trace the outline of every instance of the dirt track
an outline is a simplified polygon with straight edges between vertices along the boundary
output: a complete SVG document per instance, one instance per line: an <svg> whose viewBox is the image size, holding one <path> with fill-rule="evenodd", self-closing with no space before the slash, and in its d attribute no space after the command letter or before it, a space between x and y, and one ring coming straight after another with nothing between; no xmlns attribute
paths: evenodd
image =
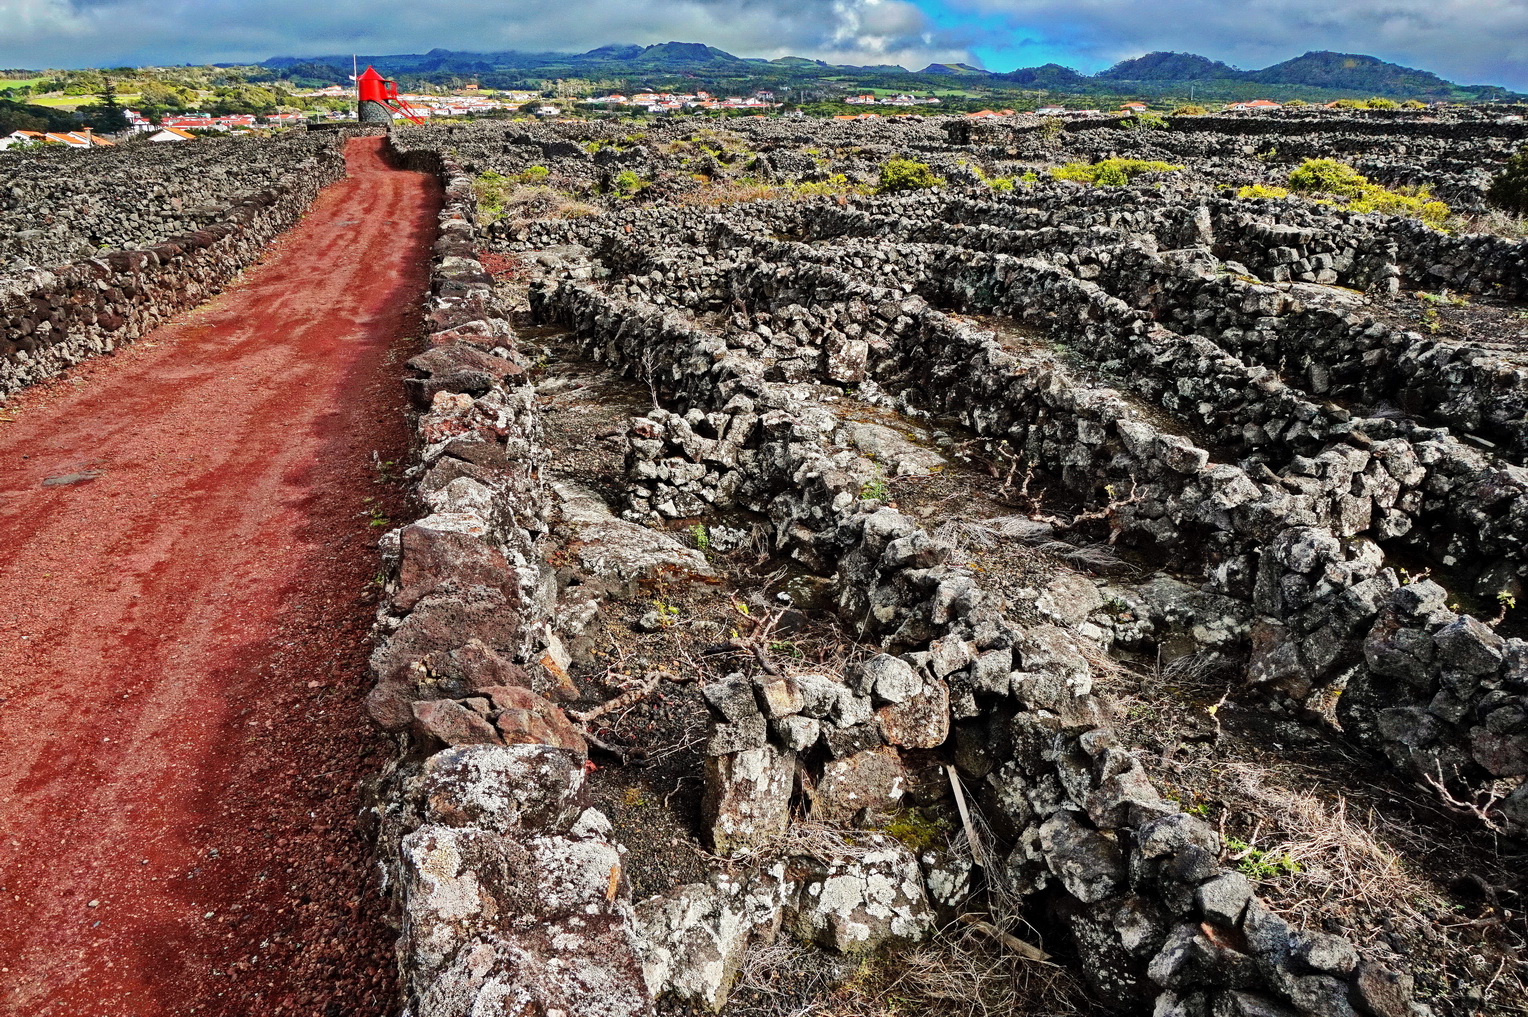
<svg viewBox="0 0 1528 1017"><path fill-rule="evenodd" d="M357 780L380 763L379 742L361 720L377 534L399 510L397 489L373 463L400 460L407 445L397 364L415 334L440 192L432 177L387 168L377 138L349 143L350 177L324 191L309 216L230 292L130 347L0 409L0 482L0 857L0 1013L38 1015L375 1014L392 1003L389 944L354 825Z"/></svg>

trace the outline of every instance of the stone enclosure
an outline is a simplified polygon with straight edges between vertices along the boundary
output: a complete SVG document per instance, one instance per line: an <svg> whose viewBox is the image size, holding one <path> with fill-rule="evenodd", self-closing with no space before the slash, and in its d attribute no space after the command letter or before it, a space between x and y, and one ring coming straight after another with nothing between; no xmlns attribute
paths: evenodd
<svg viewBox="0 0 1528 1017"><path fill-rule="evenodd" d="M480 123L394 130L400 163L439 173L446 188L423 345L402 373L418 432L414 520L381 540L386 580L367 712L398 746L360 810L392 899L404 1014L1047 1012L1395 1017L1519 1012L1528 1005L1522 863L1528 839L1528 652L1519 605L1528 556L1528 252L1523 241L1304 200L1238 197L1241 186L1278 184L1305 157L1338 157L1388 187L1427 185L1459 212L1482 215L1488 177L1528 136L1518 110L1181 118L1168 130L937 118L847 122L773 119L694 125ZM221 174L217 214L182 208L173 185L128 234L91 232L89 207L11 248L0 393L131 336L206 292L189 281L234 271L342 168L330 140L265 142L265 187L232 170ZM1114 188L1055 179L1053 166L1110 156L1181 165ZM895 156L927 162L939 187L880 194L879 167ZM5 165L17 216L41 173ZM127 249L84 258L77 237Z"/></svg>

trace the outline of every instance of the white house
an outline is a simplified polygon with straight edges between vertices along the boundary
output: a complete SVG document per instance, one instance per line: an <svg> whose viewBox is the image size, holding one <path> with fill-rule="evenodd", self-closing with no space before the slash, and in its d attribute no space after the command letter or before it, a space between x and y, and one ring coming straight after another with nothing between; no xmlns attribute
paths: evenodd
<svg viewBox="0 0 1528 1017"><path fill-rule="evenodd" d="M165 127L148 136L147 141L157 143L189 141L195 139L195 135L181 129L170 127Z"/></svg>
<svg viewBox="0 0 1528 1017"><path fill-rule="evenodd" d="M43 133L23 130L17 130L0 138L0 151L14 147L22 147L42 144L44 137Z"/></svg>

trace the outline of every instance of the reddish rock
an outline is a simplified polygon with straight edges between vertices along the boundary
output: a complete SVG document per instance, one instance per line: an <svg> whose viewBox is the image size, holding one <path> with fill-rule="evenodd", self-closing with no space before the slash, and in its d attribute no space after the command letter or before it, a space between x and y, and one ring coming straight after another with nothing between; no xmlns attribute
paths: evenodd
<svg viewBox="0 0 1528 1017"><path fill-rule="evenodd" d="M587 756L587 745L581 733L556 705L531 690L515 686L498 686L480 690L490 697L498 713L495 722L505 744L543 744L565 749L583 757Z"/></svg>
<svg viewBox="0 0 1528 1017"><path fill-rule="evenodd" d="M412 703L414 730L421 738L433 739L448 746L499 743L500 739L493 726L481 716L453 700L445 699Z"/></svg>

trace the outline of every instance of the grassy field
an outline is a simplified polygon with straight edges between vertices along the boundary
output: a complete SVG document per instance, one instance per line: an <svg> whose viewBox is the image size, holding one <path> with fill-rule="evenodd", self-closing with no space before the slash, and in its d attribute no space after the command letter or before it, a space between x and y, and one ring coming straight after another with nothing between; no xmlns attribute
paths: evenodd
<svg viewBox="0 0 1528 1017"><path fill-rule="evenodd" d="M98 101L96 96L92 95L77 96L55 95L33 96L21 100L29 104L67 109L73 109ZM139 100L140 94L118 94L118 100L122 105L131 107Z"/></svg>
<svg viewBox="0 0 1528 1017"><path fill-rule="evenodd" d="M48 79L40 78L22 79L10 79L0 78L0 90L14 88L24 86L31 86Z"/></svg>

